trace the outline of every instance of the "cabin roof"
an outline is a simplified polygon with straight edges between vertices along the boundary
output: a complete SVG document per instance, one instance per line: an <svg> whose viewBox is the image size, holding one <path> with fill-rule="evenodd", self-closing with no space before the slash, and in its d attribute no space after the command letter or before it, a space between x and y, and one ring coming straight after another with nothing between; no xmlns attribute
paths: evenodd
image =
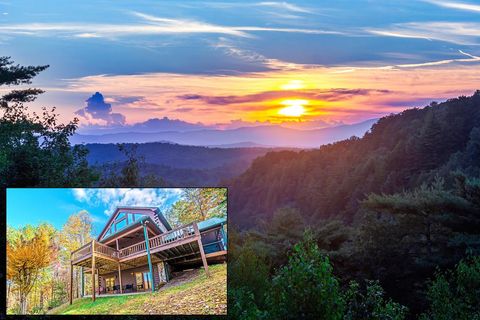
<svg viewBox="0 0 480 320"><path fill-rule="evenodd" d="M106 239L110 238L110 236L106 238L101 239L107 228L115 218L118 214L120 212L124 210L126 211L131 210L147 210L154 213L158 217L160 221L165 227L167 230L172 230L172 228L166 219L160 211L159 207L149 207L127 206L118 206L108 220L99 234L96 241L103 241ZM162 233L160 227L151 218L150 220L152 223L159 232ZM128 226L114 233L114 235L125 230L129 229ZM139 226L135 223L131 225Z"/></svg>
<svg viewBox="0 0 480 320"><path fill-rule="evenodd" d="M143 223L143 222L148 220L150 222L148 227L152 227L158 234L162 233L162 232L153 220L148 216L144 216L132 223L127 225L121 229L112 234L107 237L102 238L101 241L98 238L97 241L101 242L105 242L111 239L112 238L118 237L118 235L126 231L128 231L137 227Z"/></svg>
<svg viewBox="0 0 480 320"><path fill-rule="evenodd" d="M226 224L227 220L224 216L224 218L215 217L207 220L202 221L198 223L198 227L200 231L206 230L223 224Z"/></svg>

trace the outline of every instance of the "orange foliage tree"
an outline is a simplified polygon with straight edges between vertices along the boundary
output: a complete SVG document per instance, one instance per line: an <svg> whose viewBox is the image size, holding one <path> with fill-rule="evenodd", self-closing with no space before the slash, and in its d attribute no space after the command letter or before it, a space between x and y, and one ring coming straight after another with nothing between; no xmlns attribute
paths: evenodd
<svg viewBox="0 0 480 320"><path fill-rule="evenodd" d="M50 224L42 224L37 227L28 225L20 229L9 228L7 232L7 280L11 282L13 286L13 290L17 291L19 295L21 313L26 315L27 309L27 297L31 291L39 277L42 270L49 266L56 253L56 247L54 243L55 229Z"/></svg>

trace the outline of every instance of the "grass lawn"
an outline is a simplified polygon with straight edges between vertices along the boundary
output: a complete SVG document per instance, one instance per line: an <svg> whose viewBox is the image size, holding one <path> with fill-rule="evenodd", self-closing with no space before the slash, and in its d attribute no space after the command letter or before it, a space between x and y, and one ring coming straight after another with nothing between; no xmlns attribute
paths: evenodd
<svg viewBox="0 0 480 320"><path fill-rule="evenodd" d="M210 277L207 278L203 269L197 270L194 276L185 281L177 280L174 279L155 293L148 293L136 295L111 297L98 297L94 303L91 298L76 299L72 305L67 304L51 310L48 314L210 314L226 314L227 310L227 264L209 265Z"/></svg>

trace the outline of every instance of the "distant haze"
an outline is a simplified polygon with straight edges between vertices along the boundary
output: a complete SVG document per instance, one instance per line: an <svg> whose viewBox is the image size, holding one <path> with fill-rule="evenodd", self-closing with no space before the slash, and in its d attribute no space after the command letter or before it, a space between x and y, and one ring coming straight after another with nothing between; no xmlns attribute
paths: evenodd
<svg viewBox="0 0 480 320"><path fill-rule="evenodd" d="M91 143L141 143L166 141L183 145L228 147L237 146L253 146L286 147L313 148L326 144L345 139L354 136L362 137L378 119L372 119L358 123L349 125L342 125L320 129L308 130L302 130L286 128L276 125L249 127L225 130L211 129L200 129L194 130L193 125L188 127L187 123L182 123L181 126L189 130L182 131L178 130L166 131L165 126L157 132L146 132L135 127L131 127L131 132L120 132L96 135L75 134L71 139L72 144Z"/></svg>

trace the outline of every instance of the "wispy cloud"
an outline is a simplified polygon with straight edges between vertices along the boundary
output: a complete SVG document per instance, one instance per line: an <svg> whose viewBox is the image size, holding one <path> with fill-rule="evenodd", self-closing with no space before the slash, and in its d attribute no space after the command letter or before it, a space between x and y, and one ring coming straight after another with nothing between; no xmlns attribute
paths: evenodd
<svg viewBox="0 0 480 320"><path fill-rule="evenodd" d="M162 189L146 188L142 189L138 188L101 188L100 189L90 188L85 189L73 189L73 195L78 201L87 203L91 205L103 204L108 208L103 212L109 217L118 206L126 206L159 207L162 212L166 211L172 204L174 202L179 199L181 193L181 189L174 189L170 188Z"/></svg>
<svg viewBox="0 0 480 320"><path fill-rule="evenodd" d="M184 95L178 96L179 99L184 100L200 100L208 104L217 105L224 105L250 103L258 103L292 97L311 100L334 101L346 100L354 96L363 96L373 94L385 94L390 92L387 90L356 89L334 88L328 89L302 90L276 90L238 96L214 96L192 95Z"/></svg>
<svg viewBox="0 0 480 320"><path fill-rule="evenodd" d="M466 56L469 58L463 58L447 59L431 61L415 63L405 64L387 65L372 67L354 67L338 68L333 71L335 73L343 73L352 72L356 70L396 70L412 68L420 68L436 66L445 65L455 63L476 63L480 62L480 57L465 52L461 50L457 50L462 56Z"/></svg>
<svg viewBox="0 0 480 320"><path fill-rule="evenodd" d="M439 0L422 0L425 2L429 3L434 4L441 7L454 9L468 11L480 13L480 5L462 2L447 1Z"/></svg>
<svg viewBox="0 0 480 320"><path fill-rule="evenodd" d="M390 27L380 29L368 28L364 30L368 33L383 36L405 38L412 38L443 41L463 45L480 45L480 23L458 22L446 22L415 22L396 24Z"/></svg>
<svg viewBox="0 0 480 320"><path fill-rule="evenodd" d="M5 34L16 34L46 36L58 35L59 36L69 36L79 38L113 38L125 36L142 35L185 34L219 34L240 37L254 37L253 33L260 32L305 33L303 34L341 34L341 32L315 29L293 28L285 28L250 26L226 26L199 21L182 19L164 18L138 12L131 13L142 20L136 24L118 24L84 23L80 24L70 23L32 23L0 25L0 33Z"/></svg>
<svg viewBox="0 0 480 320"><path fill-rule="evenodd" d="M281 2L267 1L263 2L259 2L254 5L261 6L276 8L285 10L298 13L311 13L312 11L313 10L309 9L293 4L286 2Z"/></svg>
<svg viewBox="0 0 480 320"><path fill-rule="evenodd" d="M254 64L258 64L270 70L288 70L301 69L305 66L298 64L294 63L272 58L268 58L265 56L254 51L240 48L234 44L234 42L222 37L220 37L219 41L213 44L212 47L222 50L226 55Z"/></svg>
<svg viewBox="0 0 480 320"><path fill-rule="evenodd" d="M300 13L305 13L309 14L317 12L314 9L301 6L300 5L282 1L263 1L261 2L204 2L201 4L207 5L212 8L225 9L246 8L244 7L255 8L264 8L275 9L279 11L285 12Z"/></svg>

